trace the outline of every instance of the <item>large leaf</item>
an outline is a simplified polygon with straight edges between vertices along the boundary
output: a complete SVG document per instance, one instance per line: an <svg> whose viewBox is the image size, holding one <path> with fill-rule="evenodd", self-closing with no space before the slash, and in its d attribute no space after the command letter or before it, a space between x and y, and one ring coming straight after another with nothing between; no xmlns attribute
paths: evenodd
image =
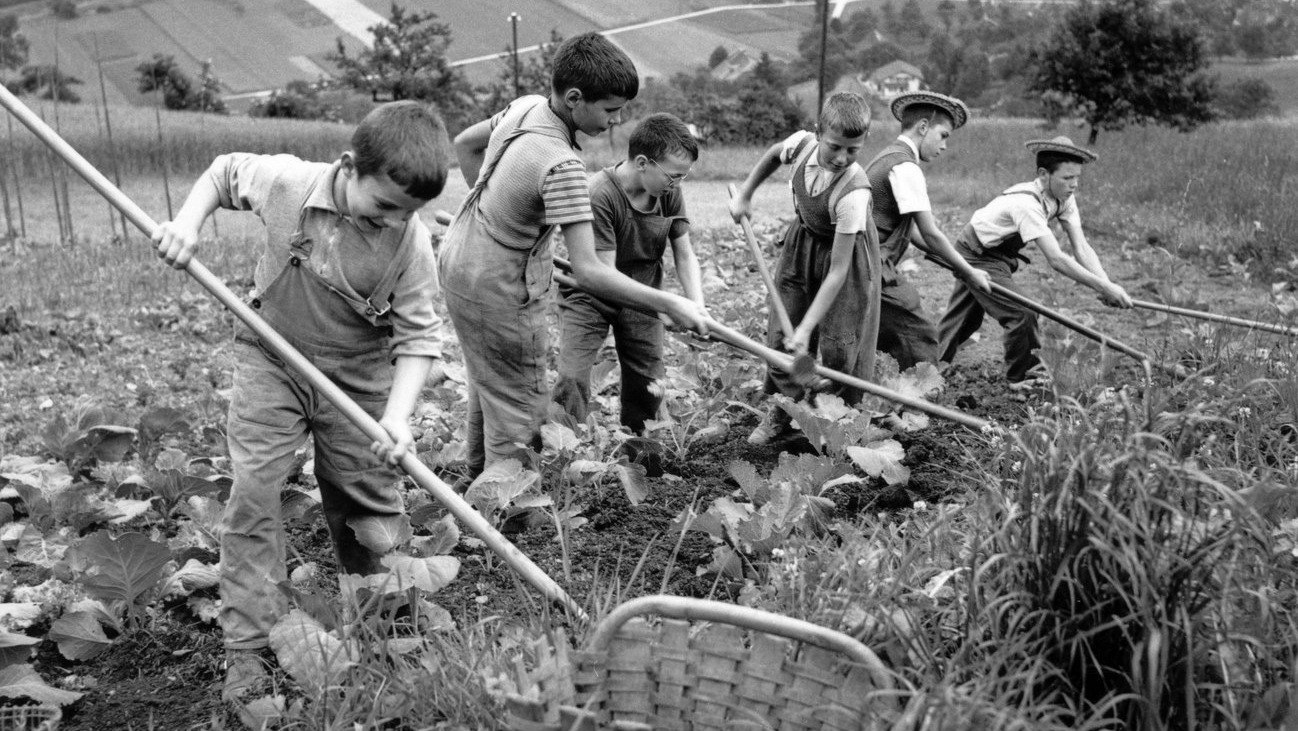
<svg viewBox="0 0 1298 731"><path fill-rule="evenodd" d="M358 541L365 547L379 554L385 554L407 543L413 535L413 531L408 514L378 516L374 515L360 516L347 519L347 524L353 531Z"/></svg>
<svg viewBox="0 0 1298 731"><path fill-rule="evenodd" d="M549 421L541 427L543 449L546 454L554 454L575 451L582 444L572 429Z"/></svg>
<svg viewBox="0 0 1298 731"><path fill-rule="evenodd" d="M390 592L415 587L427 592L436 592L454 580L460 568L459 559L451 556L433 556L421 558L394 554L382 558L382 563L390 570L390 579L386 590Z"/></svg>
<svg viewBox="0 0 1298 731"><path fill-rule="evenodd" d="M109 648L111 641L105 634L97 619L89 612L71 612L64 615L54 622L49 631L48 638L57 643L60 653L69 660L78 661L91 659L101 654Z"/></svg>
<svg viewBox="0 0 1298 731"><path fill-rule="evenodd" d="M99 531L88 538L77 547L77 552L86 558L91 572L83 578L83 586L90 596L107 601L124 601L128 606L135 604L142 596L156 585L166 564L170 559L170 553L165 545L153 541L139 533L127 533L115 539L106 531Z"/></svg>
<svg viewBox="0 0 1298 731"><path fill-rule="evenodd" d="M0 667L4 667L12 664L25 662L31 654L34 645L39 643L41 639L21 634L0 630Z"/></svg>
<svg viewBox="0 0 1298 731"><path fill-rule="evenodd" d="M418 548L420 554L424 556L430 556L446 554L453 550L460 540L460 530L454 516L450 514L446 514L440 519L427 526L430 531L429 536L412 539L411 545Z"/></svg>
<svg viewBox="0 0 1298 731"><path fill-rule="evenodd" d="M188 596L198 590L216 586L219 582L219 570L217 566L203 563L197 559L191 558L179 569L170 575L163 583L158 595L163 598Z"/></svg>
<svg viewBox="0 0 1298 731"><path fill-rule="evenodd" d="M624 464L620 463L615 466L616 473L627 497L632 506L638 506L645 500L649 493L649 486L647 476L647 470L643 464Z"/></svg>
<svg viewBox="0 0 1298 731"><path fill-rule="evenodd" d="M76 701L84 694L54 688L45 683L30 664L16 664L0 668L0 697L17 699L28 698L38 702L63 707Z"/></svg>
<svg viewBox="0 0 1298 731"><path fill-rule="evenodd" d="M904 449L899 442L890 439L871 443L864 446L847 448L848 455L857 466L872 477L881 477L889 484L899 484L908 480L911 471L900 463L905 456Z"/></svg>
<svg viewBox="0 0 1298 731"><path fill-rule="evenodd" d="M474 481L466 493L466 498L481 512L488 514L497 512L512 504L516 499L538 483L539 477L538 473L524 469L517 459L507 459L495 463L485 469Z"/></svg>
<svg viewBox="0 0 1298 731"><path fill-rule="evenodd" d="M40 605L34 602L11 602L9 603L0 603L0 629L12 630L17 629L24 629L32 625L41 617L42 613Z"/></svg>
<svg viewBox="0 0 1298 731"><path fill-rule="evenodd" d="M14 551L14 559L46 568L51 568L62 560L68 548L66 536L53 532L47 537L35 526L27 524L22 531Z"/></svg>
<svg viewBox="0 0 1298 731"><path fill-rule="evenodd" d="M326 631L320 623L299 609L293 609L276 623L269 633L269 641L281 667L293 677L308 697L317 696L330 688L340 685L347 672L355 663L348 655L346 647L337 637Z"/></svg>

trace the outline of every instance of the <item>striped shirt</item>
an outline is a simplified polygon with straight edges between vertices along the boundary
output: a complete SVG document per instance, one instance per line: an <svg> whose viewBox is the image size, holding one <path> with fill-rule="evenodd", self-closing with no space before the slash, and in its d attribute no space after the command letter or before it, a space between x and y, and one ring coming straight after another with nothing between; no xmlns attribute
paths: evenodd
<svg viewBox="0 0 1298 731"><path fill-rule="evenodd" d="M541 195L545 211L544 224L549 225L564 225L592 220L589 186L584 165L576 160L558 164L548 172L541 186Z"/></svg>

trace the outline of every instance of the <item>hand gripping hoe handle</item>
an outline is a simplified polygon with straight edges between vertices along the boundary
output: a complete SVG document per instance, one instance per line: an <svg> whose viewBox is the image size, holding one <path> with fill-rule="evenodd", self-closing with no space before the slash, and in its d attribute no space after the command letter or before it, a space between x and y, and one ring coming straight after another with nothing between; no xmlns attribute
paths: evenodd
<svg viewBox="0 0 1298 731"><path fill-rule="evenodd" d="M430 493L473 533L548 599L561 604L574 616L584 621L588 618L582 608L559 585L488 522L486 518L440 479L412 453L408 452L399 464L413 480ZM191 259L185 271L257 334L263 343L303 377L370 438L376 441L387 441L388 435L381 426L262 319L247 305L197 260ZM151 237L158 225L147 214L9 91L0 85L0 103L68 164L147 236Z"/></svg>

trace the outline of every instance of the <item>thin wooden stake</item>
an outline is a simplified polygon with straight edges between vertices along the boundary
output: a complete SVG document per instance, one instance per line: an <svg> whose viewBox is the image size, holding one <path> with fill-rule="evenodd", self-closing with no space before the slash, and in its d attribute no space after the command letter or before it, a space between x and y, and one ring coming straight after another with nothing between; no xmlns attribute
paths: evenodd
<svg viewBox="0 0 1298 731"><path fill-rule="evenodd" d="M47 150L46 158L49 171L55 209L55 217L58 227L58 236L60 244L66 243L66 237L65 220L62 211L56 167L54 160L55 156L52 150ZM41 122L45 122L44 108L40 114Z"/></svg>
<svg viewBox="0 0 1298 731"><path fill-rule="evenodd" d="M13 223L8 186L4 175L0 172L0 193L3 197L3 204L6 222L6 236L12 239L16 233ZM12 167L13 162L0 158L0 166Z"/></svg>
<svg viewBox="0 0 1298 731"><path fill-rule="evenodd" d="M106 206L108 215L108 220L110 227L110 239L117 239L118 235L116 227L117 219L115 215L116 211L111 204L106 202ZM102 142L104 139L104 130L101 118L100 108L98 104L93 104L94 108L96 120L97 137Z"/></svg>
<svg viewBox="0 0 1298 731"><path fill-rule="evenodd" d="M13 138L13 120L10 115L7 119L8 134L7 139L10 157L14 164L9 165L9 170L13 177L16 204L18 209L20 229L20 236L25 239L27 235L25 224L25 217L22 196L22 187L18 172L18 163Z"/></svg>
<svg viewBox="0 0 1298 731"><path fill-rule="evenodd" d="M99 84L104 112L104 121L114 185L121 188L121 179L119 163L111 126L111 118L106 91L105 79L98 41L97 32L94 36L94 45ZM122 231L121 240L124 244L128 242L130 228L127 224L125 214L118 211Z"/></svg>
<svg viewBox="0 0 1298 731"><path fill-rule="evenodd" d="M56 20L54 28L54 73L51 86L55 132L61 135L61 127L59 110L61 99L62 82L59 51L59 31L61 23ZM67 168L63 165L57 165L57 172L58 186L63 198L63 212L68 243L75 245L75 233L69 193Z"/></svg>
<svg viewBox="0 0 1298 731"><path fill-rule="evenodd" d="M163 97L160 85L154 85L158 103L155 107L155 117L157 133L158 147L161 161L160 165L163 179L168 216L168 221L174 218L173 206L169 183L169 177L167 161L167 153L163 135L160 110L163 103Z"/></svg>

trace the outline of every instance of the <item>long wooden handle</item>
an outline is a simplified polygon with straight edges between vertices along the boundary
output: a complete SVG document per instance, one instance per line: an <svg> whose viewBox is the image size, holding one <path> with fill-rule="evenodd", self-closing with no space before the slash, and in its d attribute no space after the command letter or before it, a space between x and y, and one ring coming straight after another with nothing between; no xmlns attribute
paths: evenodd
<svg viewBox="0 0 1298 731"><path fill-rule="evenodd" d="M931 415L976 429L982 429L991 425L987 421L962 412L937 405L922 399L914 398L854 376L816 364L815 373L820 376ZM796 360L794 355L776 350L758 342L710 318L708 325L710 337L759 357L774 367L791 374L795 374L800 370L795 366ZM565 272L571 272L571 264L562 258L555 256L554 261L555 268ZM658 314L647 310L640 310L649 314Z"/></svg>
<svg viewBox="0 0 1298 731"><path fill-rule="evenodd" d="M760 276L767 290L772 307L784 335L787 339L792 340L794 335L794 327L776 287L768 268L762 250L755 237L750 218L745 214L740 221L748 246L756 264ZM731 183L728 187L729 196L733 199L737 194L735 186Z"/></svg>
<svg viewBox="0 0 1298 731"><path fill-rule="evenodd" d="M1283 335L1298 336L1298 328L1288 327L1280 325L1255 321L1203 311L1178 307L1150 301L1132 299L1132 303L1136 307L1225 324L1250 328Z"/></svg>
<svg viewBox="0 0 1298 731"><path fill-rule="evenodd" d="M303 377L354 424L374 441L387 441L389 437L383 427L293 347L195 258L191 260L184 270L257 334L263 343ZM586 613L558 584L489 523L486 518L441 480L411 452L407 452L399 464L415 482L429 492L472 532L546 597L565 606L573 615L585 620ZM146 213L10 92L0 84L0 103L70 166L150 239L159 225Z"/></svg>

